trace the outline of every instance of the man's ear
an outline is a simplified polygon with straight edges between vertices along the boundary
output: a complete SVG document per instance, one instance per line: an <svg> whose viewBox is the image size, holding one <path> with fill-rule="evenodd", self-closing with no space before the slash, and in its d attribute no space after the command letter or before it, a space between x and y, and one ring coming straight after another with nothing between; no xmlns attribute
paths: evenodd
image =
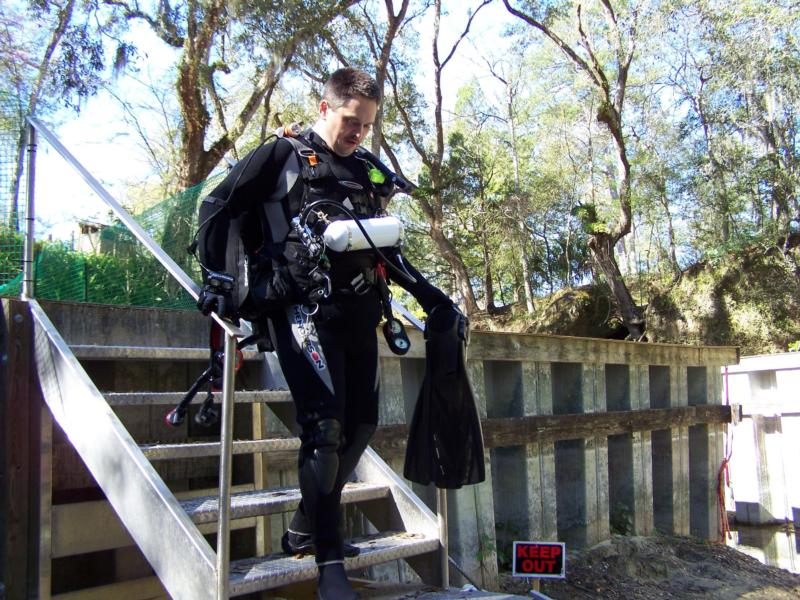
<svg viewBox="0 0 800 600"><path fill-rule="evenodd" d="M330 109L330 106L327 100L323 99L320 103L319 108L319 112L320 118L324 119L327 117L327 113Z"/></svg>

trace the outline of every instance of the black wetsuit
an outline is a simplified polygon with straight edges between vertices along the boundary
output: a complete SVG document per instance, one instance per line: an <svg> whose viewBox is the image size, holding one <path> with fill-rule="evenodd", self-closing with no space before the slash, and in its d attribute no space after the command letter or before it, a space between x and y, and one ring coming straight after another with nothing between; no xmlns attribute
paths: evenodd
<svg viewBox="0 0 800 600"><path fill-rule="evenodd" d="M338 525L341 491L378 424L378 357L376 328L382 316L381 297L374 285L356 290L350 282L361 273L374 282L376 258L372 250L343 253L329 252L332 294L321 302L313 315L295 305L294 312L272 301L265 314L282 369L295 403L298 422L302 429L299 459L299 479L303 500L289 529L312 535L318 564L339 561L343 558ZM228 238L229 220L240 219L241 236L253 273L268 271L275 260L283 260L286 236L292 237L288 223L307 202L323 197L345 204L362 219L380 214L381 199L368 176L365 162L354 155L342 158L332 153L319 136L311 132L305 137L331 177L315 182L312 191L300 175L294 182L286 176L297 156L291 144L283 139L260 147L240 162L212 193L201 209L201 222L216 210L220 212L200 231L200 260L208 270L226 271L226 254L232 247ZM402 259L398 248L383 249L392 263L401 263L416 280L415 285L396 277L396 282L413 294L426 312L451 300L428 282L409 264ZM308 359L292 331L293 321L312 320L324 354L322 370ZM332 205L320 208L333 219L343 218ZM330 380L319 376L325 370Z"/></svg>

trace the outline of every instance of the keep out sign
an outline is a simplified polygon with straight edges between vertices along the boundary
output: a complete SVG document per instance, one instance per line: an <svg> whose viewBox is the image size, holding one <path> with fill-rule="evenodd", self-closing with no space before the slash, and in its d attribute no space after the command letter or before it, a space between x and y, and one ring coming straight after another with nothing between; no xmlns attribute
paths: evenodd
<svg viewBox="0 0 800 600"><path fill-rule="evenodd" d="M525 577L560 578L565 578L565 544L561 542L540 542L530 541L526 542L516 541L513 545L513 576Z"/></svg>

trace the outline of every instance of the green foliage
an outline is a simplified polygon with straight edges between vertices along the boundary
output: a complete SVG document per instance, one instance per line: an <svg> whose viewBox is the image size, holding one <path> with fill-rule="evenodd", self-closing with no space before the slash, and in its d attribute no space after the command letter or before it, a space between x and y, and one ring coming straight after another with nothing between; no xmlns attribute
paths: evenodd
<svg viewBox="0 0 800 600"><path fill-rule="evenodd" d="M617 503L610 509L609 520L610 529L612 534L625 535L630 535L633 531L633 515L628 507L620 503Z"/></svg>
<svg viewBox="0 0 800 600"><path fill-rule="evenodd" d="M44 242L40 244L35 259L34 275L35 283L34 293L36 297L44 299L93 303L189 309L195 307L192 299L183 291L168 283L170 278L162 266L152 256L139 252L122 255L87 253L74 251L63 243ZM2 290L3 295L15 295L19 293L18 283L13 282ZM16 258L4 248L0 248L0 263L11 262Z"/></svg>
<svg viewBox="0 0 800 600"><path fill-rule="evenodd" d="M421 184L414 199L396 197L390 210L402 216L406 225L405 251L411 261L447 293L456 296L453 268L432 241L424 202L436 199L439 225L466 269L480 305L518 306L503 326L553 332L607 334L618 322L608 289L594 281L587 242L591 235L609 233L620 220L621 171L615 141L604 124L620 119L630 167L632 231L613 249L626 281L652 320L651 339L714 343L740 343L747 349L782 349L797 341L796 252L783 243L800 228L800 101L798 29L800 14L790 3L759 0L722 4L701 0L627 1L613 4L619 37L602 3L582 3L581 24L588 37L581 42L575 2L515 0L512 4L547 26L596 70L602 70L611 89L607 100L592 77L538 30L508 16L504 36L476 35L487 23L489 6L478 18L450 64L444 92L444 157L423 161L408 140L411 130L430 159L436 146L430 47L422 23L429 15L429 3L413 3L394 40L386 74L382 134L405 175ZM164 123L164 134L141 130L161 179L149 195L163 197L224 131L237 132L237 159L280 122L314 121L313 105L325 76L342 63L373 70L390 25L384 2L358 2L336 17L323 2L228 2L207 53L195 58L203 76L187 87L198 92L197 112L181 114L173 72L153 87L162 112L154 119L129 105L131 124ZM64 247L41 244L38 265L54 297L166 305L180 297L156 266L118 235L96 255L79 255ZM76 106L108 76L108 67L137 67L129 26L140 19L121 4L78 3L45 77L42 110L51 109L60 89ZM31 96L44 49L53 35L62 3L36 0L33 13L14 1L0 18L0 92ZM183 251L196 226L196 204L209 187L187 191L141 217L146 228L179 264L194 269ZM147 3L140 5L164 46L181 50L192 15L202 25L207 4ZM0 234L0 268L7 282L19 272L21 241L12 230ZM636 44L621 114L609 103L620 90L618 51ZM250 96L259 75L287 69L281 85L262 98ZM207 127L209 131L182 158L178 151L189 122ZM245 106L263 106L248 128L239 132L237 117ZM463 16L450 5L443 16L443 32L462 26ZM309 39L292 37L301 23L320 24ZM524 310L524 283L531 285L535 316ZM450 41L442 35L439 59L446 57ZM471 72L449 74L467 63ZM143 203L144 190L128 195ZM1 116L17 125L19 114ZM25 100L14 111L24 113Z"/></svg>
<svg viewBox="0 0 800 600"><path fill-rule="evenodd" d="M4 227L0 227L0 286L13 279L21 272L21 268L23 252L24 238L23 234L12 228Z"/></svg>
<svg viewBox="0 0 800 600"><path fill-rule="evenodd" d="M717 345L739 345L745 355L785 351L789 344L800 338L800 283L794 273L794 267L790 256L786 256L776 249L766 250L755 245L728 254L724 261L699 263L684 272L677 284L664 284L653 288L647 314L650 340Z"/></svg>

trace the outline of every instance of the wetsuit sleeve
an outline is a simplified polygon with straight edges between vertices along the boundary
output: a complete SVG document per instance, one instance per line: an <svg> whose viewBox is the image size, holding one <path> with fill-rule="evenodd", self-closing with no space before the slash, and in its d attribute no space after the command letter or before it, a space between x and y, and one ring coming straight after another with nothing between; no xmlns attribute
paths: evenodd
<svg viewBox="0 0 800 600"><path fill-rule="evenodd" d="M255 212L259 204L267 199L275 188L279 176L292 150L290 145L273 142L258 147L237 163L224 179L202 202L199 210L198 251L200 263L208 270L217 271L225 271L225 256L231 220L250 212Z"/></svg>
<svg viewBox="0 0 800 600"><path fill-rule="evenodd" d="M397 267L409 273L417 281L413 284L404 278L398 276L389 271L389 276L392 282L395 283L407 291L417 300L425 312L428 314L437 306L444 304L449 305L453 305L453 301L440 290L427 281L409 261L403 256L398 249L386 255L389 260Z"/></svg>

